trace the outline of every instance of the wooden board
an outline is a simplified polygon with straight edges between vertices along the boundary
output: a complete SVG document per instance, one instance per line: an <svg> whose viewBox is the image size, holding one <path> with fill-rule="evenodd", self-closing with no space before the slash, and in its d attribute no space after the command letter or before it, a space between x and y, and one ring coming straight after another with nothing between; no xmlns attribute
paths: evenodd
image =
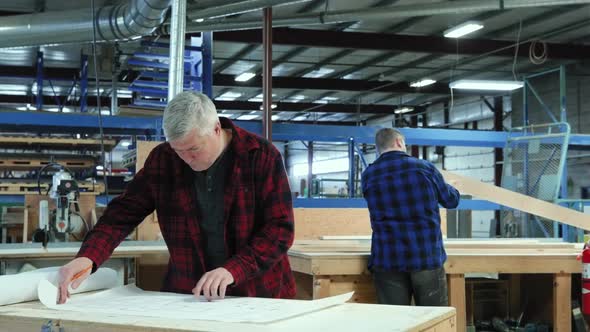
<svg viewBox="0 0 590 332"><path fill-rule="evenodd" d="M74 257L80 249L80 242L73 242L65 243L49 243L47 248L43 248L40 244L0 245L0 258L4 260L10 259L14 259L18 260L34 258L49 259L69 259ZM169 252L164 242L130 241L123 241L114 251L112 257L120 258L121 257L137 257L147 255L164 255Z"/></svg>
<svg viewBox="0 0 590 332"><path fill-rule="evenodd" d="M160 291L166 273L169 256L168 252L152 255L145 255L136 260L137 276L137 285L145 290ZM144 219L144 221L136 228L136 239L140 241L153 241L162 239L161 231L158 223L157 214L154 212ZM163 142L157 141L137 141L136 146L136 153L135 168L137 172L143 168L145 161L152 150Z"/></svg>
<svg viewBox="0 0 590 332"><path fill-rule="evenodd" d="M101 144L100 139L81 139L71 138L49 137L12 137L0 136L0 146L5 147L46 148L67 150L76 149L99 149ZM117 145L117 141L110 139L103 139L104 145L106 151L109 151Z"/></svg>
<svg viewBox="0 0 590 332"><path fill-rule="evenodd" d="M152 213L147 217L144 220L138 227L136 231L136 239L142 241L153 241L161 239L160 231L156 214ZM145 161L150 153L154 148L163 142L158 141L137 141L136 146L136 161L135 168L137 173L143 168Z"/></svg>
<svg viewBox="0 0 590 332"><path fill-rule="evenodd" d="M49 164L49 158L43 157L2 157L0 160L0 169L21 170L37 170ZM94 157L90 156L83 158L75 158L59 156L54 159L54 161L70 169L80 169L91 168L96 165L96 161Z"/></svg>
<svg viewBox="0 0 590 332"><path fill-rule="evenodd" d="M441 171L446 181L450 183L454 186L463 194L467 194L505 206L545 218L557 221L586 230L590 230L590 215L586 214L525 195L499 187L478 181L474 179L449 172Z"/></svg>
<svg viewBox="0 0 590 332"><path fill-rule="evenodd" d="M370 236L372 233L369 212L367 208L294 208L295 232L295 240L307 240L320 239L326 236L354 236ZM440 209L441 221L441 230L444 236L446 233L446 209Z"/></svg>
<svg viewBox="0 0 590 332"><path fill-rule="evenodd" d="M29 182L21 182L13 180L2 180L0 183L0 195L12 195L33 194L37 194L39 190L39 187L37 183ZM98 195L104 191L104 183L93 183L86 181L77 181L78 187L82 190L79 195ZM43 193L47 192L48 186L51 184L47 183L40 183L41 192Z"/></svg>
<svg viewBox="0 0 590 332"><path fill-rule="evenodd" d="M369 213L367 209L357 208L342 208L338 209L326 208L294 208L295 232L295 240L312 239L318 239L324 235L369 235L372 233L370 224Z"/></svg>

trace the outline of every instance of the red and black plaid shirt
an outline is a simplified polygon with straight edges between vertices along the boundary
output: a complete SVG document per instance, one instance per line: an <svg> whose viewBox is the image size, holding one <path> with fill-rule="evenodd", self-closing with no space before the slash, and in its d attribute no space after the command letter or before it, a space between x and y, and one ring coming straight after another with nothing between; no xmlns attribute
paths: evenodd
<svg viewBox="0 0 590 332"><path fill-rule="evenodd" d="M224 266L233 276L236 283L228 289L228 295L282 298L292 298L295 294L295 285L287 254L294 237L294 225L291 192L281 155L273 145L262 138L233 125L229 119L219 118L223 128L231 128L233 132L231 147L234 153L234 165L225 187L224 203L225 244L228 257ZM111 202L95 227L86 237L78 255L91 259L97 267L107 260L115 248L141 221L155 209L157 213L160 228L170 253L168 268L162 291L190 293L205 272L204 249L194 186L194 171L178 157L167 142L156 147L148 157L143 168L128 185L125 192Z"/></svg>

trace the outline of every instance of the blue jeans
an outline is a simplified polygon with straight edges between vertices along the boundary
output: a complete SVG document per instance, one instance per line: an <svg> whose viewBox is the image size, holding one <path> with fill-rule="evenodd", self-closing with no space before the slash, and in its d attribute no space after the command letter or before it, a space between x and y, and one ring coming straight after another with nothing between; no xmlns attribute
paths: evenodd
<svg viewBox="0 0 590 332"><path fill-rule="evenodd" d="M445 269L442 267L437 269L412 272L393 272L373 271L374 282L376 290L378 304L405 305L410 305L412 296L414 297L414 301L417 306L448 306L448 293Z"/></svg>

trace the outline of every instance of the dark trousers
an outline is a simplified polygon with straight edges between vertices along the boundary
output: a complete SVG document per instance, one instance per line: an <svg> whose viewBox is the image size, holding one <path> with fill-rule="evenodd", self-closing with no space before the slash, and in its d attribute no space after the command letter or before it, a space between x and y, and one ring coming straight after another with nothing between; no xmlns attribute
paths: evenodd
<svg viewBox="0 0 590 332"><path fill-rule="evenodd" d="M445 269L442 267L438 269L413 272L386 272L374 271L373 274L378 303L380 304L403 305L410 305L412 296L414 297L414 301L417 306L448 306L448 294Z"/></svg>

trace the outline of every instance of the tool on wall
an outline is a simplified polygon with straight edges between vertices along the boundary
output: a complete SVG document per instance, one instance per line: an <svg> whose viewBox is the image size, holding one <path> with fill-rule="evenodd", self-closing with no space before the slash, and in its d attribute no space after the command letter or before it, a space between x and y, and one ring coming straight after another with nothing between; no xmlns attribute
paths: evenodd
<svg viewBox="0 0 590 332"><path fill-rule="evenodd" d="M80 209L78 203L79 194L80 196L78 185L71 172L65 167L56 163L52 162L42 167L38 174L38 188L39 194L43 194L41 191L40 180L41 174L50 167L57 169L52 178L52 183L45 194L55 202L55 209L50 211L49 206L49 202L45 200L41 200L39 204L39 227L33 234L33 242L42 242L45 247L48 242L68 242L71 236L77 240L81 240L75 236L85 230L88 231L88 226L85 220L80 214Z"/></svg>

